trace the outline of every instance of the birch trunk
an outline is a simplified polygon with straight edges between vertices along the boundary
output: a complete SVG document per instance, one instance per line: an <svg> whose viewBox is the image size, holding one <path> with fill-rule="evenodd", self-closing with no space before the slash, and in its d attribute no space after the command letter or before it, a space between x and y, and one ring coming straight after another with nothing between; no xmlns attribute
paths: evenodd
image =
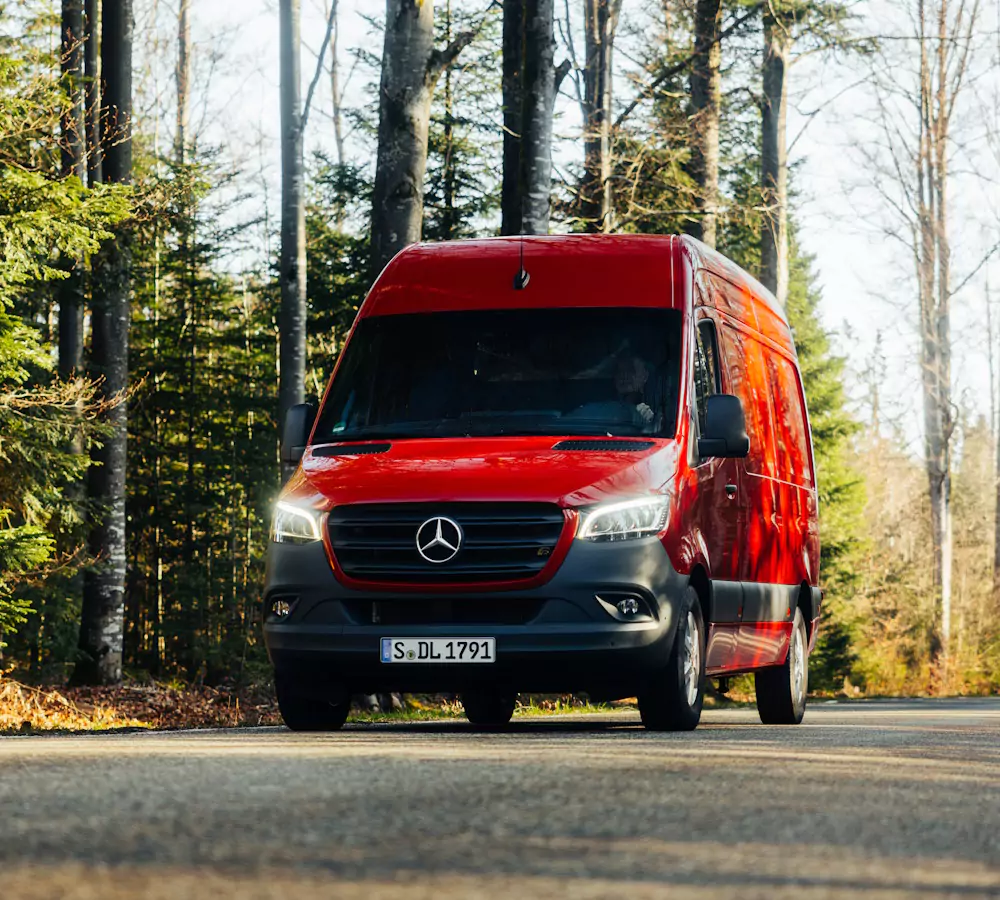
<svg viewBox="0 0 1000 900"><path fill-rule="evenodd" d="M63 0L61 24L61 71L67 95L67 104L61 120L62 172L64 177L75 176L85 183L87 178L84 50L85 34L83 0ZM61 378L68 379L78 375L82 364L84 291L82 261L76 260L71 263L70 275L59 284L59 373Z"/></svg>
<svg viewBox="0 0 1000 900"><path fill-rule="evenodd" d="M781 306L786 305L788 285L787 172L786 122L787 114L787 72L792 41L788 22L768 4L764 17L764 33L765 39L763 75L762 140L762 198L764 210L761 232L761 281L776 297Z"/></svg>
<svg viewBox="0 0 1000 900"><path fill-rule="evenodd" d="M124 396L128 383L128 350L130 303L130 249L127 229L119 228L117 235L103 245L94 264L93 331L91 362L94 375L103 379L99 389L103 399L118 400L104 416L110 432L91 451L92 463L88 480L88 498L101 517L90 525L89 551L99 562L85 574L79 645L81 655L72 678L77 683L118 684L122 677L126 536L125 497L127 429L127 407ZM132 175L132 150L131 137L133 0L108 0L104 8L102 45L106 125L102 176L109 183L130 184Z"/></svg>
<svg viewBox="0 0 1000 900"><path fill-rule="evenodd" d="M698 0L695 21L695 58L690 78L691 106L689 123L691 134L691 157L688 170L696 186L696 207L698 215L688 230L690 234L712 247L716 247L719 186L719 153L721 82L721 49L720 36L722 16L721 0Z"/></svg>
<svg viewBox="0 0 1000 900"><path fill-rule="evenodd" d="M279 429L283 424L288 408L304 401L306 357L306 316L307 312L303 151L300 69L301 47L301 17L300 0L281 0L279 8L281 150L282 185L281 190L280 306L279 323Z"/></svg>
<svg viewBox="0 0 1000 900"><path fill-rule="evenodd" d="M585 0L585 52L583 113L584 111L584 176L580 194L581 217L588 232L609 232L613 230L612 156L611 135L613 87L613 47L622 0Z"/></svg>

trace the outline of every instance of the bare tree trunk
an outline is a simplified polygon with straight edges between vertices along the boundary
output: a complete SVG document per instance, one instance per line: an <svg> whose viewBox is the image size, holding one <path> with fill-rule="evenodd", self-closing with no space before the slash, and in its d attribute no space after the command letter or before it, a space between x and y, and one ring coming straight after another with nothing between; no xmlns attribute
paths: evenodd
<svg viewBox="0 0 1000 900"><path fill-rule="evenodd" d="M177 96L177 112L175 136L175 159L180 166L185 165L188 142L188 130L190 110L190 76L191 72L190 51L190 25L189 12L190 0L180 0L178 15L178 52L175 76Z"/></svg>
<svg viewBox="0 0 1000 900"><path fill-rule="evenodd" d="M979 6L959 4L953 17L949 0L918 0L915 22L919 44L919 96L913 97L920 116L915 162L914 207L917 211L915 256L918 280L921 339L921 375L924 411L925 455L930 504L934 580L938 595L937 615L931 642L932 657L948 657L951 640L952 586L952 554L951 465L954 416L951 390L950 279L950 245L948 233L948 193L951 114L962 86ZM936 17L936 35L931 31Z"/></svg>
<svg viewBox="0 0 1000 900"><path fill-rule="evenodd" d="M503 0L502 70L503 134L503 166L501 192L501 235L515 235L521 232L521 214L520 169L523 103L522 92L522 76L524 57L524 0Z"/></svg>
<svg viewBox="0 0 1000 900"><path fill-rule="evenodd" d="M584 71L584 175L580 193L581 217L588 232L610 232L614 228L613 213L611 138L613 82L613 46L622 0L585 0L585 34L586 56Z"/></svg>
<svg viewBox="0 0 1000 900"><path fill-rule="evenodd" d="M100 45L101 0L85 0L85 21L86 37L84 49L84 67L86 82L86 139L87 149L88 183L91 187L102 181L101 112L101 68Z"/></svg>
<svg viewBox="0 0 1000 900"><path fill-rule="evenodd" d="M452 240L458 235L459 217L456 209L457 177L454 133L455 129L453 92L452 87L452 66L448 65L444 71L444 96L443 151L444 155L443 166L443 193L442 236L444 240ZM445 9L445 41L450 43L452 36L451 0L446 0Z"/></svg>
<svg viewBox="0 0 1000 900"><path fill-rule="evenodd" d="M989 374L990 386L991 432L993 436L995 460L994 465L994 548L992 596L995 607L1000 596L1000 406L998 400L997 361L997 339L993 325L993 315L990 285L987 279L986 288L986 302Z"/></svg>
<svg viewBox="0 0 1000 900"><path fill-rule="evenodd" d="M127 411L124 395L128 385L128 348L130 305L130 249L127 228L120 227L116 236L103 245L95 262L95 285L93 301L93 335L91 361L94 375L103 378L99 391L104 399L117 401L104 416L110 432L101 438L102 445L92 447L88 486L89 500L99 510L100 520L92 523L88 549L99 563L85 575L79 646L81 655L72 678L77 683L117 684L122 678L126 536L125 498ZM132 176L132 150L131 135L133 0L109 0L104 7L102 48L106 114L103 178L109 183L129 184Z"/></svg>
<svg viewBox="0 0 1000 900"><path fill-rule="evenodd" d="M719 145L721 89L721 47L720 36L722 17L721 0L698 0L695 21L695 57L690 78L691 106L690 113L691 145L691 158L688 169L697 189L696 203L699 214L689 229L690 234L712 247L716 247L719 188Z"/></svg>
<svg viewBox="0 0 1000 900"><path fill-rule="evenodd" d="M787 115L787 75L792 41L788 19L774 12L773 4L767 4L764 15L764 30L765 42L763 74L762 139L762 198L764 210L761 232L761 281L775 296L782 306L786 304L788 284L787 175L786 119Z"/></svg>
<svg viewBox="0 0 1000 900"><path fill-rule="evenodd" d="M279 427L283 424L288 408L304 401L305 389L307 308L302 114L301 105L301 19L300 0L281 0L279 8L281 146L282 185L281 194L280 306L279 323Z"/></svg>
<svg viewBox="0 0 1000 900"><path fill-rule="evenodd" d="M62 173L64 177L75 176L85 183L87 178L84 61L85 38L83 0L63 0L62 6L61 71L67 95L67 104L61 120L62 155ZM76 260L71 263L70 275L59 285L59 373L61 378L68 379L78 374L82 365L84 290L82 261Z"/></svg>
<svg viewBox="0 0 1000 900"><path fill-rule="evenodd" d="M524 60L522 94L523 102L521 156L522 231L526 234L547 234L549 229L550 209L552 131L556 76L554 62L555 41L554 36L554 0L526 0L524 27Z"/></svg>
<svg viewBox="0 0 1000 900"><path fill-rule="evenodd" d="M339 35L338 8L338 0L331 0L332 4L329 15L333 25L330 50L331 54L331 61L330 72L331 80L332 112L338 165L342 166L346 164L345 145L343 131L342 88L340 84L339 73L338 40Z"/></svg>
<svg viewBox="0 0 1000 900"><path fill-rule="evenodd" d="M438 52L433 45L433 0L387 0L386 28L382 62L377 160L373 197L372 230L372 278L376 277L397 252L420 239L423 219L423 185L426 168L430 110L434 87L442 72L474 37L465 31Z"/></svg>

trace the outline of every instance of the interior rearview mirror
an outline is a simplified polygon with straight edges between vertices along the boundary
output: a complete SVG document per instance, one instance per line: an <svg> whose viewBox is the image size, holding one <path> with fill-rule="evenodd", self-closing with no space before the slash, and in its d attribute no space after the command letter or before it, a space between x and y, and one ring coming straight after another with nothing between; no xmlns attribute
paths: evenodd
<svg viewBox="0 0 1000 900"><path fill-rule="evenodd" d="M287 411L283 427L281 446L281 456L282 462L291 465L296 465L301 461L317 412L316 406L311 403L302 403L290 407Z"/></svg>
<svg viewBox="0 0 1000 900"><path fill-rule="evenodd" d="M745 416L741 400L734 395L718 394L707 397L706 422L704 432L698 440L698 452L701 457L744 458L749 454L750 442L746 431Z"/></svg>

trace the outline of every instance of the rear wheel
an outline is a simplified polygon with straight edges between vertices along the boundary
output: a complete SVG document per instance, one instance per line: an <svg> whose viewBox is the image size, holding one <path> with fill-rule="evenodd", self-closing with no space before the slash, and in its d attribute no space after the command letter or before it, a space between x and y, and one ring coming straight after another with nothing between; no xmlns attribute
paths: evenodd
<svg viewBox="0 0 1000 900"><path fill-rule="evenodd" d="M503 694L486 691L473 691L460 694L466 717L471 724L480 727L501 727L509 723L512 717L516 703L516 694Z"/></svg>
<svg viewBox="0 0 1000 900"><path fill-rule="evenodd" d="M640 714L643 724L649 731L677 731L692 730L698 725L704 699L705 677L705 628L698 595L694 588L689 587L680 606L678 623L673 647L666 668L653 676L638 697Z"/></svg>
<svg viewBox="0 0 1000 900"><path fill-rule="evenodd" d="M808 686L808 641L804 620L800 609L796 609L788 652L784 665L761 670L755 673L756 700L760 719L765 724L799 724L804 717Z"/></svg>
<svg viewBox="0 0 1000 900"><path fill-rule="evenodd" d="M341 703L334 703L305 693L294 683L279 677L276 681L276 691L279 709L283 720L287 727L293 731L334 731L340 729L346 721L350 707L350 700L348 696Z"/></svg>

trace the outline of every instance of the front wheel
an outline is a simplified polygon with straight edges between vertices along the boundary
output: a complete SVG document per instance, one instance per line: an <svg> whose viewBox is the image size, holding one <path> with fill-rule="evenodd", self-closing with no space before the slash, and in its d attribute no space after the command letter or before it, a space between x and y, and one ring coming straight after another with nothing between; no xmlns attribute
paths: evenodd
<svg viewBox="0 0 1000 900"><path fill-rule="evenodd" d="M804 620L800 609L796 609L788 652L784 665L761 670L755 673L756 701L760 719L765 724L800 724L805 712L808 684L808 641Z"/></svg>
<svg viewBox="0 0 1000 900"><path fill-rule="evenodd" d="M463 705L466 717L470 723L477 727L496 728L507 725L511 720L516 704L516 694L503 694L485 691L463 692L460 696Z"/></svg>
<svg viewBox="0 0 1000 900"><path fill-rule="evenodd" d="M294 683L279 677L276 681L276 693L280 713L285 724L292 731L314 732L339 730L345 724L350 708L350 700L347 696L338 704L305 693Z"/></svg>
<svg viewBox="0 0 1000 900"><path fill-rule="evenodd" d="M688 587L680 606L678 623L674 643L666 668L651 677L645 689L639 693L638 700L641 719L646 729L656 731L680 731L693 730L699 723L704 699L705 677L705 628L698 595L694 588Z"/></svg>

